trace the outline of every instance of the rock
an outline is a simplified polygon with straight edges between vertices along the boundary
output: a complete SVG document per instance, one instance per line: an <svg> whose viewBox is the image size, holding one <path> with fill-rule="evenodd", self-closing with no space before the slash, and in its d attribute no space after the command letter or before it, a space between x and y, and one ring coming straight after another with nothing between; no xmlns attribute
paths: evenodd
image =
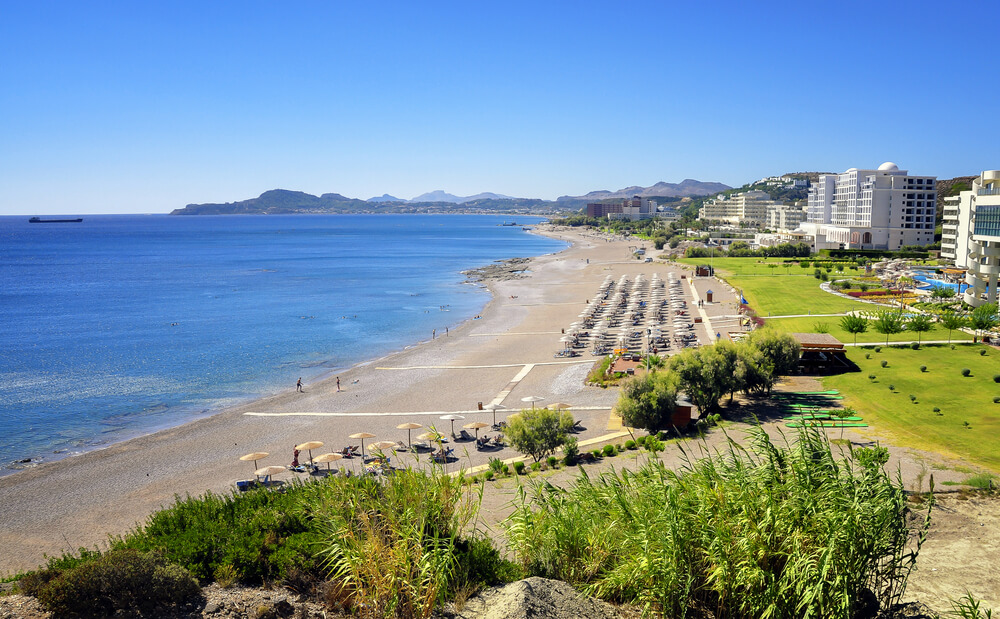
<svg viewBox="0 0 1000 619"><path fill-rule="evenodd" d="M581 594L565 582L533 577L512 583L504 587L490 589L468 600L464 609L454 616L463 619L575 619L581 617L592 619L621 619L627 617L636 617L640 614L633 609L619 608L607 603Z"/></svg>
<svg viewBox="0 0 1000 619"><path fill-rule="evenodd" d="M218 602L210 602L206 604L203 612L207 615L216 613L220 610L221 606Z"/></svg>

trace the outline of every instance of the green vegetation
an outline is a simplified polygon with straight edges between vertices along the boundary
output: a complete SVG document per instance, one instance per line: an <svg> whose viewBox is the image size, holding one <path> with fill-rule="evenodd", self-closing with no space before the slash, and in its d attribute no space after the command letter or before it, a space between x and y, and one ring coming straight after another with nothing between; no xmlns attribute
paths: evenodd
<svg viewBox="0 0 1000 619"><path fill-rule="evenodd" d="M678 388L677 374L671 373L653 372L627 379L623 383L616 409L625 426L644 429L654 432L668 425L675 407Z"/></svg>
<svg viewBox="0 0 1000 619"><path fill-rule="evenodd" d="M572 415L565 411L556 411L543 408L526 409L508 418L505 437L515 449L523 454L531 456L536 463L548 456L563 444L574 424Z"/></svg>
<svg viewBox="0 0 1000 619"><path fill-rule="evenodd" d="M99 556L94 555L92 560L67 569L53 567L33 573L21 579L19 585L23 592L36 597L47 610L57 616L79 616L110 617L120 613L141 613L149 615L198 599L202 594L198 583L187 570L166 560L162 554L155 552L140 552L133 549L118 549Z"/></svg>
<svg viewBox="0 0 1000 619"><path fill-rule="evenodd" d="M810 272L803 274L802 269L770 269L767 262L756 258L717 258L712 261L719 275L742 292L749 304L764 318L773 315L837 314L857 309L871 309L871 305L833 295L820 289L819 283ZM686 258L678 261L689 265L706 264L706 258L692 259ZM769 264L782 264L776 260Z"/></svg>
<svg viewBox="0 0 1000 619"><path fill-rule="evenodd" d="M870 595L882 609L899 600L920 546L908 553L914 531L907 527L907 502L899 480L894 481L882 470L889 453L881 449L856 449L842 461L835 458L824 435L812 430L801 430L794 444L777 445L760 429L751 430L745 449L732 443L725 453L689 462L678 472L666 468L660 461L648 461L636 472L611 472L592 480L584 473L566 490L539 483L532 497L522 491L518 507L505 523L509 544L523 569L531 574L565 580L607 601L636 603L647 612L673 617L687 617L693 608L710 608L717 617L810 617L847 618L857 616L856 601ZM929 525L929 508L920 530Z"/></svg>
<svg viewBox="0 0 1000 619"><path fill-rule="evenodd" d="M957 345L953 351L948 345L924 345L918 350L902 347L886 347L869 359L865 359L864 350L848 350L848 356L862 371L823 378L825 388L837 389L846 395L845 404L858 410L871 425L893 437L894 442L959 458L994 471L1000 471L1000 454L993 446L1000 429L1000 417L990 402L997 392L992 377L1000 360L1000 354L981 345ZM920 407L910 406L901 394L915 394ZM969 378L961 378L961 369L971 369ZM970 421L971 431L963 427L962 420ZM879 367L882 360L889 361L885 369ZM870 374L878 374L875 381L865 377ZM936 407L945 413L940 415L933 412ZM890 384L897 388L889 392L886 387ZM986 348L987 356L978 354Z"/></svg>
<svg viewBox="0 0 1000 619"><path fill-rule="evenodd" d="M828 329L828 333L844 343L854 341L855 335L845 330L841 323L841 317L832 316L823 318L798 317L792 318L772 318L766 320L766 328L772 328L781 332L814 332L817 321L823 322ZM857 335L857 342L861 344L874 343L882 343L886 342L886 336L874 331L869 320L868 330ZM927 339L946 340L944 327L939 323L934 323ZM915 333L904 331L888 336L889 343L914 340ZM952 334L955 341L972 341L973 335L960 331L956 331ZM873 307L868 305L869 310Z"/></svg>

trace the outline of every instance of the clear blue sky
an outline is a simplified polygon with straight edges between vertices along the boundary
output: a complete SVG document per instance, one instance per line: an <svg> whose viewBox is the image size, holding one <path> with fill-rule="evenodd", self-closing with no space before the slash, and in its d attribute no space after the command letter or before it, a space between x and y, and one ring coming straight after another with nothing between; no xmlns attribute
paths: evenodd
<svg viewBox="0 0 1000 619"><path fill-rule="evenodd" d="M995 3L981 2L787 2L412 2L22 2L0 0L0 214L165 212L189 203L236 201L276 187L366 199L386 192L406 199L438 188L462 196L484 191L541 198L690 178L736 185L774 173L874 167L889 159L912 172L946 178L1000 167L1000 82L992 68L997 60Z"/></svg>

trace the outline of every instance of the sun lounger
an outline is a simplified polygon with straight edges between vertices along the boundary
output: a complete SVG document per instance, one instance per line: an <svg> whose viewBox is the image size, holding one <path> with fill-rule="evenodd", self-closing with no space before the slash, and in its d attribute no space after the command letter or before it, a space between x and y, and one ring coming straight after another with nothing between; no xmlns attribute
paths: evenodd
<svg viewBox="0 0 1000 619"><path fill-rule="evenodd" d="M473 441L476 439L464 429L463 428L460 432L460 438L465 441Z"/></svg>

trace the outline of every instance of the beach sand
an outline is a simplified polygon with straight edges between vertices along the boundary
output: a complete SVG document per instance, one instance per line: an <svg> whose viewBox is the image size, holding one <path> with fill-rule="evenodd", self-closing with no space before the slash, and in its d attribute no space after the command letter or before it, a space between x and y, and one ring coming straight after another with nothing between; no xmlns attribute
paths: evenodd
<svg viewBox="0 0 1000 619"><path fill-rule="evenodd" d="M672 269L661 262L645 263L631 257L629 247L642 242L613 239L568 229L543 228L542 233L572 241L571 249L531 260L528 278L489 282L494 297L478 318L428 340L381 359L364 363L338 375L342 391L337 391L336 376L306 386L300 394L292 383L286 392L223 411L211 417L0 478L0 575L36 567L49 556L84 547L103 547L109 536L125 534L158 508L171 504L176 495L229 491L237 480L252 478L253 463L239 461L239 456L256 451L271 452L258 466L290 464L294 445L315 439L326 443L314 455L361 443L347 437L355 432L371 432L378 440L407 441L407 432L395 427L411 420L450 433L451 423L438 417L456 412L466 417L454 427L474 421L492 422L492 412L478 410L479 403L501 402L498 420L526 406L523 396L542 396L541 406L559 401L573 404L572 413L587 429L577 437L583 442L616 432L608 429L610 408L617 399L617 390L584 386L584 378L598 357L553 358L562 330L569 327L607 276L665 275ZM449 470L486 464L490 457L509 458L519 455L511 449L477 452L473 442L451 442L458 460L448 465ZM734 324L718 316L735 313L734 298L715 279L695 281L695 287L714 288L716 303L704 308L721 323ZM712 340L707 325L697 327L702 343ZM308 476L289 472L276 477L287 481ZM338 463L358 471L359 458ZM400 453L403 463L413 462L417 455ZM688 300L694 299L691 285L684 286Z"/></svg>

